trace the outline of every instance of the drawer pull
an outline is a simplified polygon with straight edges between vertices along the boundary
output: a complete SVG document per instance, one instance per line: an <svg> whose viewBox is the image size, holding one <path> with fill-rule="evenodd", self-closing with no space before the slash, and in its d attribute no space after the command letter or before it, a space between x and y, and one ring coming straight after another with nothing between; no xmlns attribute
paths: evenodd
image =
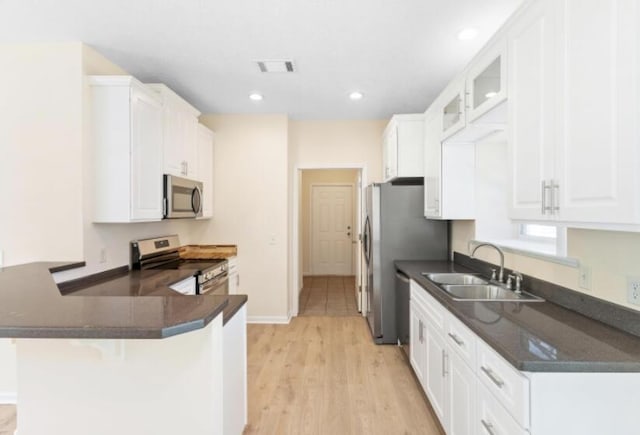
<svg viewBox="0 0 640 435"><path fill-rule="evenodd" d="M457 336L457 335L452 333L448 333L448 334L453 340L457 345L462 346L464 345L464 341Z"/></svg>
<svg viewBox="0 0 640 435"><path fill-rule="evenodd" d="M504 381L503 381L490 369L484 366L481 366L481 370L485 373L487 377L489 377L494 384L500 388L502 388L504 384Z"/></svg>
<svg viewBox="0 0 640 435"><path fill-rule="evenodd" d="M495 435L495 433L493 430L493 425L483 419L481 419L481 422L484 427L486 431L489 435Z"/></svg>

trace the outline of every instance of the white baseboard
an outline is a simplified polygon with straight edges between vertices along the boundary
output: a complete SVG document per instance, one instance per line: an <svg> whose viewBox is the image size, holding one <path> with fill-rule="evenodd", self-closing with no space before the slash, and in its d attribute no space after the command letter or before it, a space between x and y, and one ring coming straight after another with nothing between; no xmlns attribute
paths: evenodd
<svg viewBox="0 0 640 435"><path fill-rule="evenodd" d="M0 391L0 404L16 404L17 402L17 394L16 392L12 392Z"/></svg>
<svg viewBox="0 0 640 435"><path fill-rule="evenodd" d="M291 316L247 316L247 323L256 324L289 324L291 320Z"/></svg>

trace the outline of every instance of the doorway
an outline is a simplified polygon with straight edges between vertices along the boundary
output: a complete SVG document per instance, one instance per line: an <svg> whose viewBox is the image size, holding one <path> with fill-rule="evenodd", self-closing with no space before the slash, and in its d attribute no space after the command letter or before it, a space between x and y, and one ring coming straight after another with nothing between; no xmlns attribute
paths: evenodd
<svg viewBox="0 0 640 435"><path fill-rule="evenodd" d="M339 316L358 315L358 303L359 291L356 278L359 256L358 220L360 211L359 195L360 169L308 169L301 171L300 188L300 223L302 284L298 302L299 315L324 315Z"/></svg>

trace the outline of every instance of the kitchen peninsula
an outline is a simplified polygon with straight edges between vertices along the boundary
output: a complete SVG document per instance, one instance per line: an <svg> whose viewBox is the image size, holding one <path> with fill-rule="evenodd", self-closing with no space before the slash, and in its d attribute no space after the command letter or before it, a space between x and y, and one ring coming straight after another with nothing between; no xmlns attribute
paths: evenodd
<svg viewBox="0 0 640 435"><path fill-rule="evenodd" d="M51 433L80 434L144 433L165 434L185 433L196 434L226 433L227 419L238 417L225 408L227 394L246 401L246 295L182 295L168 288L168 284L188 278L190 271L170 270L126 271L117 276L107 276L90 285L125 289L114 296L63 295L50 274L85 265L81 263L32 263L0 269L0 337L15 338L16 344L20 435ZM226 379L229 369L236 370L239 366L245 372L231 393ZM241 360L226 364L228 353ZM247 415L240 415L243 425Z"/></svg>

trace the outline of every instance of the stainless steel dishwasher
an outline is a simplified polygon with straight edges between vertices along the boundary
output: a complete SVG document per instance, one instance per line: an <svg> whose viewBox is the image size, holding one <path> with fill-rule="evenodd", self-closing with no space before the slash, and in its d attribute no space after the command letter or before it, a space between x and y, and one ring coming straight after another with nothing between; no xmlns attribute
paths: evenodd
<svg viewBox="0 0 640 435"><path fill-rule="evenodd" d="M395 279L396 303L396 326L398 338L398 345L402 347L408 358L410 354L410 279L403 272L396 270Z"/></svg>

